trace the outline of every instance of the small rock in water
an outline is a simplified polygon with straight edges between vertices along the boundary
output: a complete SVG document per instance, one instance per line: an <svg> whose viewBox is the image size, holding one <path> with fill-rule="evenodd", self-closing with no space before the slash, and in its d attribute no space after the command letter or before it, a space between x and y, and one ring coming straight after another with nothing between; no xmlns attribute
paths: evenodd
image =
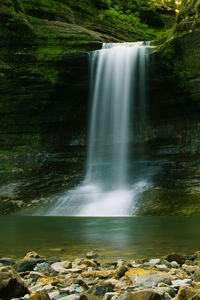
<svg viewBox="0 0 200 300"><path fill-rule="evenodd" d="M2 264L4 266L10 266L14 265L14 263L12 259L10 258L1 258L0 260L0 264Z"/></svg>
<svg viewBox="0 0 200 300"><path fill-rule="evenodd" d="M41 257L37 252L33 251L30 251L32 252L28 252L25 256L24 259L37 258L41 258Z"/></svg>
<svg viewBox="0 0 200 300"><path fill-rule="evenodd" d="M51 272L52 270L52 269L51 265L46 262L42 263L38 263L34 269L34 271L43 272L47 272L45 271Z"/></svg>
<svg viewBox="0 0 200 300"><path fill-rule="evenodd" d="M52 248L48 250L51 250L49 251L56 252L63 252L65 250L62 248Z"/></svg>
<svg viewBox="0 0 200 300"><path fill-rule="evenodd" d="M59 261L61 260L55 257L52 257L47 259L47 263L51 265L52 264L57 262L61 262Z"/></svg>
<svg viewBox="0 0 200 300"><path fill-rule="evenodd" d="M161 260L159 259L151 259L149 262L149 264L154 264L152 265L160 264Z"/></svg>
<svg viewBox="0 0 200 300"><path fill-rule="evenodd" d="M86 253L85 254L86 258L91 259L95 259L99 257L99 254L97 252L91 251Z"/></svg>
<svg viewBox="0 0 200 300"><path fill-rule="evenodd" d="M196 259L197 255L195 254L193 255L185 255L183 256L185 260L195 261L194 260Z"/></svg>
<svg viewBox="0 0 200 300"><path fill-rule="evenodd" d="M179 264L181 265L184 264L185 260L183 256L179 254L175 253L171 253L173 254L169 254L168 257L167 255L165 259L170 262L175 261Z"/></svg>
<svg viewBox="0 0 200 300"><path fill-rule="evenodd" d="M42 263L46 261L45 260L41 258L31 258L29 259L23 259L18 261L16 267L17 271L20 272L31 271L35 268L38 263Z"/></svg>

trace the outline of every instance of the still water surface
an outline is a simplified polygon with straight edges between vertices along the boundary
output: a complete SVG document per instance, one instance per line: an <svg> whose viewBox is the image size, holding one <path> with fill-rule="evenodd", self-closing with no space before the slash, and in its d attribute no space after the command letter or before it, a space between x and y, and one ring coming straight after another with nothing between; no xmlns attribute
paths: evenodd
<svg viewBox="0 0 200 300"><path fill-rule="evenodd" d="M82 256L85 251L96 249L104 259L114 259L118 257L126 258L159 257L173 251L185 254L190 254L200 249L200 217L136 217L116 218L60 217L0 216L0 256L17 258L21 258L29 251L34 250L45 256L50 257L70 258Z"/></svg>

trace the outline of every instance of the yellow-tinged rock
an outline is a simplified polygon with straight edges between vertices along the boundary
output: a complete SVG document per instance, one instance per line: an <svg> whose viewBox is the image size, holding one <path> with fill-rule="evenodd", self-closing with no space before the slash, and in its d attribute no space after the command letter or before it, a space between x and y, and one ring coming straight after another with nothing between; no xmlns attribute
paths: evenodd
<svg viewBox="0 0 200 300"><path fill-rule="evenodd" d="M51 250L49 251L56 252L63 252L65 250L62 248L52 248L48 250Z"/></svg>
<svg viewBox="0 0 200 300"><path fill-rule="evenodd" d="M89 268L84 264L80 264L82 265L78 265L78 268L82 270Z"/></svg>
<svg viewBox="0 0 200 300"><path fill-rule="evenodd" d="M172 280L176 280L178 278L175 276L171 276L170 278L171 282Z"/></svg>
<svg viewBox="0 0 200 300"><path fill-rule="evenodd" d="M138 274L136 275L146 274L154 272L158 272L159 271L151 270L147 270L140 268L130 268L132 269L128 269L130 270L126 272L125 275L127 277L131 274Z"/></svg>
<svg viewBox="0 0 200 300"><path fill-rule="evenodd" d="M97 264L94 260L90 259L92 260L86 259L84 259L82 263L88 267L97 267Z"/></svg>
<svg viewBox="0 0 200 300"><path fill-rule="evenodd" d="M109 270L107 271L88 271L82 272L81 276L84 277L96 277L104 279L104 278L108 278L109 276L116 275L116 271L114 270Z"/></svg>
<svg viewBox="0 0 200 300"><path fill-rule="evenodd" d="M40 278L39 280L42 284L46 285L51 284L52 285L56 285L60 283L60 281L58 277L49 277L47 278Z"/></svg>
<svg viewBox="0 0 200 300"><path fill-rule="evenodd" d="M33 251L30 251L32 252L28 252L25 256L24 259L38 258L42 258L41 257L37 252Z"/></svg>

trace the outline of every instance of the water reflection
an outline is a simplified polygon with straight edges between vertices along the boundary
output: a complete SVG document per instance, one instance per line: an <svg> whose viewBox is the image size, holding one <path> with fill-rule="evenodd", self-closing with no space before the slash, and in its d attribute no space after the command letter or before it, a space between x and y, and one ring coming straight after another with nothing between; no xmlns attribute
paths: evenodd
<svg viewBox="0 0 200 300"><path fill-rule="evenodd" d="M200 248L200 242L199 238L200 230L200 217L139 217L117 218L93 218L65 217L9 217L0 217L1 239L0 256L23 257L27 251L35 250L43 255L50 256L61 256L61 258L78 256L82 255L85 250L96 249L100 252L102 256L115 258L119 256L122 257L158 257L166 254L172 251L188 254L192 253ZM54 248L63 248L58 252L54 253Z"/></svg>

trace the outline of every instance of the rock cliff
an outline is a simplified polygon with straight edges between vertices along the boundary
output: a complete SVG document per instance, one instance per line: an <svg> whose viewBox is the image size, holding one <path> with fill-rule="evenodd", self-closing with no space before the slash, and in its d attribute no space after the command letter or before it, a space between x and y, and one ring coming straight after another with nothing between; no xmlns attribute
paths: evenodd
<svg viewBox="0 0 200 300"><path fill-rule="evenodd" d="M89 84L89 63L88 56L90 51L101 47L102 42L131 41L151 38L151 36L133 28L126 31L106 20L98 20L97 15L101 7L97 6L104 1L64 0L2 0L0 6L0 117L0 213L9 213L26 207L36 206L53 194L77 185L83 176L87 140ZM200 70L199 0L190 2L184 1L176 23L166 43L155 53L151 55L148 84L149 88L149 102L147 106L148 116L146 131L141 134L141 126L135 120L134 147L140 149L140 145L145 144L149 158L162 169L154 178L154 188L144 195L142 205L138 209L139 214L198 214L200 209L198 184L199 180L198 158L199 150L199 128Z"/></svg>

